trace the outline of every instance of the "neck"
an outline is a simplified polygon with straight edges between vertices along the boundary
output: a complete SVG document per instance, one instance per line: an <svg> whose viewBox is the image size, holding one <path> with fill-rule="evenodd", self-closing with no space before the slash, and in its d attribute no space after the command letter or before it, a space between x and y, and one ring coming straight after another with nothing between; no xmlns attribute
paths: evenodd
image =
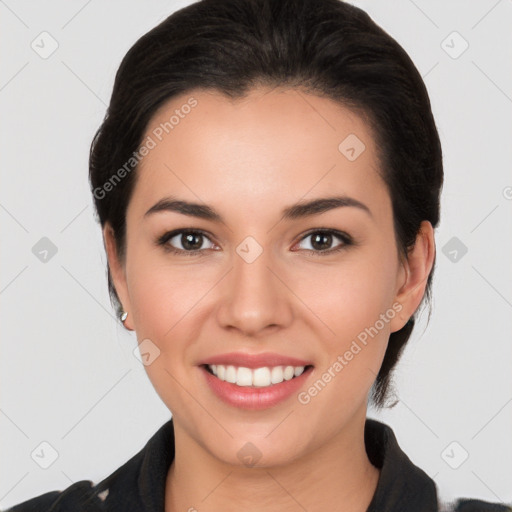
<svg viewBox="0 0 512 512"><path fill-rule="evenodd" d="M212 512L222 512L233 510L280 512L303 510L310 512L324 510L338 510L343 503L343 510L354 512L366 512L375 492L380 472L369 462L364 443L364 423L367 415L365 410L364 415L360 415L319 449L308 453L291 463L278 466L250 468L230 465L211 456L179 427L175 425L175 457L167 475L165 498L165 512L202 510L207 509Z"/></svg>

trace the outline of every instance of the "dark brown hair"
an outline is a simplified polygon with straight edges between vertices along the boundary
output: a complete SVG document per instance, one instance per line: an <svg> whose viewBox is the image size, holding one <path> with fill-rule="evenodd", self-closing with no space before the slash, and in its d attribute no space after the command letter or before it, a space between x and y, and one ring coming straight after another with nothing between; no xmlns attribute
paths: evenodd
<svg viewBox="0 0 512 512"><path fill-rule="evenodd" d="M240 98L256 85L293 87L337 101L363 116L371 129L379 152L380 172L388 187L393 207L394 225L399 251L404 256L413 247L421 222L427 219L435 228L439 221L439 200L443 179L442 151L426 87L418 71L404 49L361 9L339 0L201 0L174 13L138 40L124 57L117 72L112 95L104 121L96 133L91 145L89 175L97 214L102 227L108 221L113 228L119 257L125 261L125 216L137 175L135 161L127 171L126 164L140 145L149 121L165 102L194 88L213 89L233 98ZM372 389L371 401L378 407L385 406L392 372L413 329L415 320L413 316L401 330L391 334L383 363ZM107 267L109 293L119 315L121 306ZM427 281L426 298L430 301L432 272Z"/></svg>

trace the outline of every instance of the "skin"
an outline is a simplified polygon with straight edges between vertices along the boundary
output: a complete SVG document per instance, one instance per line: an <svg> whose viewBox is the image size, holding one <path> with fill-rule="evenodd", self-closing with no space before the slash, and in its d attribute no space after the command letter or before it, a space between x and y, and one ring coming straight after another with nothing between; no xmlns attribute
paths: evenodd
<svg viewBox="0 0 512 512"><path fill-rule="evenodd" d="M117 259L111 227L105 224L104 238L115 287L128 317L124 326L136 332L139 343L148 337L161 353L146 369L149 379L174 417L176 456L166 477L166 512L194 510L307 511L334 510L366 511L377 486L380 471L370 463L365 450L363 433L369 392L383 360L390 333L401 329L422 301L435 250L432 225L423 221L415 246L406 259L400 257L394 233L391 198L378 172L377 154L370 130L362 118L333 101L291 89L256 87L243 99L234 101L215 91L193 90L171 100L156 113L147 129L146 136L192 96L199 104L140 162L137 182L127 210L126 261ZM376 322L394 303L402 308L356 356L308 404L300 404L296 394L276 406L260 411L241 410L219 400L206 384L198 362L209 356L234 351L251 353L274 352L310 360L314 368L302 390L307 390L350 346L357 335ZM350 205L300 219L283 221L281 211L296 202L343 194L364 203L372 214ZM144 217L145 211L169 194L188 201L208 204L222 215L224 222L205 220L167 211ZM154 241L166 232L187 227L207 232L198 242L202 255L178 255L167 252ZM330 228L351 234L356 243L331 254L321 252L344 244L336 236L315 250L311 229ZM367 147L355 161L349 161L337 148L349 134L355 134ZM247 263L235 250L247 236L252 236L264 251L253 263ZM256 465L248 468L237 458L237 452L249 441L262 453ZM166 243L185 251L180 235Z"/></svg>

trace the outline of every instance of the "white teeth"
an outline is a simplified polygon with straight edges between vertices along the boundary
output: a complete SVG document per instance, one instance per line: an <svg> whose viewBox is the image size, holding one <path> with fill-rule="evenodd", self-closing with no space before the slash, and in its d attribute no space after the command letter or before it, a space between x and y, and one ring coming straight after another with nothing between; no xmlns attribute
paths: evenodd
<svg viewBox="0 0 512 512"><path fill-rule="evenodd" d="M300 376L304 372L305 366L300 366L295 367L291 366L261 367L255 369L251 369L244 367L236 367L232 365L208 365L211 371L221 380L229 382L241 386L265 387L280 383L286 380L290 380L294 377Z"/></svg>
<svg viewBox="0 0 512 512"><path fill-rule="evenodd" d="M236 379L235 383L240 386L251 386L252 384L252 378L253 380L252 372L250 369L243 367L239 367L237 370Z"/></svg>
<svg viewBox="0 0 512 512"><path fill-rule="evenodd" d="M283 375L283 367L279 366L275 367L273 367L271 373L271 383L274 384L282 382L284 378Z"/></svg>
<svg viewBox="0 0 512 512"><path fill-rule="evenodd" d="M285 380L289 380L293 378L294 374L294 367L290 366L287 366L284 371L284 378Z"/></svg>
<svg viewBox="0 0 512 512"><path fill-rule="evenodd" d="M236 368L233 366L228 366L226 369L225 380L228 382L232 383L236 383L237 375Z"/></svg>
<svg viewBox="0 0 512 512"><path fill-rule="evenodd" d="M263 387L271 385L271 370L267 367L263 367L261 368L257 368L250 372L252 375L252 385L254 386Z"/></svg>

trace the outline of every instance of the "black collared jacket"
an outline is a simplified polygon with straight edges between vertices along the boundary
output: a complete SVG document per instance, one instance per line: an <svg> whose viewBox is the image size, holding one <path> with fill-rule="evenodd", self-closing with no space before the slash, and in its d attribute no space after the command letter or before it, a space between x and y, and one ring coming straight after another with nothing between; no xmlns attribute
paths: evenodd
<svg viewBox="0 0 512 512"><path fill-rule="evenodd" d="M144 448L109 476L95 485L90 480L82 480L61 491L51 491L23 502L10 508L6 512L164 512L165 487L167 472L174 458L174 431L172 418L153 435ZM383 423L367 418L365 426L365 444L370 461L381 470L376 492L366 512L512 512L512 506L469 499L460 499L450 503L441 503L438 498L435 483L426 473L415 465L411 461L401 449L391 428Z"/></svg>

